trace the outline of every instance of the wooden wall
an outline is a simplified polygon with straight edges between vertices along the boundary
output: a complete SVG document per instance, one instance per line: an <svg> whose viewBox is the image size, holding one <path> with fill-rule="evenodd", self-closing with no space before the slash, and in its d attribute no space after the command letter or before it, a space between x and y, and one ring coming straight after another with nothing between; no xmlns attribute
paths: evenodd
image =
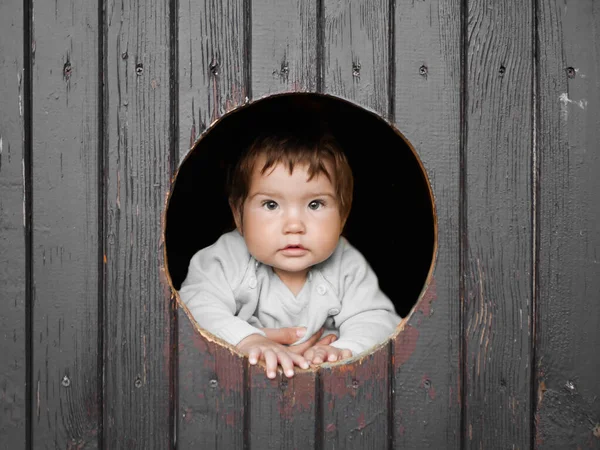
<svg viewBox="0 0 600 450"><path fill-rule="evenodd" d="M600 448L600 312L600 55L600 4L592 0L412 0L161 0L112 2L4 0L0 12L0 449L75 448L362 448L534 448L539 449ZM396 125L419 152L433 186L438 218L438 253L433 278L403 332L375 353L355 364L330 367L288 380L269 381L259 369L199 335L171 297L163 260L162 215L174 172L196 138L226 111L269 94L294 91L329 93L363 105Z"/></svg>

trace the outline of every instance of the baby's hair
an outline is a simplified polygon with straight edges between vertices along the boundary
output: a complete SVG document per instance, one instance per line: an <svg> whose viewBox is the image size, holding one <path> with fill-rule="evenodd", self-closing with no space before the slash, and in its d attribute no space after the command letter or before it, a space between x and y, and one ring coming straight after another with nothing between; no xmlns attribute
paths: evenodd
<svg viewBox="0 0 600 450"><path fill-rule="evenodd" d="M351 208L353 192L353 175L346 157L336 139L329 133L320 129L311 132L306 129L300 132L281 130L263 134L256 138L241 157L234 168L230 178L229 195L229 201L232 207L241 212L244 202L248 195L251 177L255 164L261 156L265 158L265 163L261 169L261 175L278 164L287 166L291 175L295 166L299 164L308 166L308 171L309 180L318 175L323 174L334 184L341 218L343 222L347 219ZM333 173L329 173L326 163L330 164Z"/></svg>

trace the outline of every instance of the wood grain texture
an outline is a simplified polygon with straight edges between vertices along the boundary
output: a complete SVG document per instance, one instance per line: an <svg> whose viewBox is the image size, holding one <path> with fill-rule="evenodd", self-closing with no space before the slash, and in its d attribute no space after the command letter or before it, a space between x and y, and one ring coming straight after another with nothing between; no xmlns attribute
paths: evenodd
<svg viewBox="0 0 600 450"><path fill-rule="evenodd" d="M217 343L208 340L197 332L186 312L180 307L178 311L179 335L179 410L177 434L177 448L186 449L198 448L205 449L243 449L245 444L244 440L245 400L244 359Z"/></svg>
<svg viewBox="0 0 600 450"><path fill-rule="evenodd" d="M388 448L390 432L390 405L388 401L390 393L389 377L390 355L390 344L388 343L373 353L349 364L324 365L319 374L320 378L322 418L321 426L323 449L379 449Z"/></svg>
<svg viewBox="0 0 600 450"><path fill-rule="evenodd" d="M370 108L384 117L389 117L390 94L388 82L389 68L389 2L382 0L369 1L363 0L353 0L346 2L335 0L324 0L323 5L323 59L323 67L319 69L323 75L323 92L352 100L361 106ZM319 374L322 416L319 433L322 448L384 448L388 445L389 423L388 384L390 346L386 345L358 362L322 368Z"/></svg>
<svg viewBox="0 0 600 450"><path fill-rule="evenodd" d="M257 98L270 94L289 91L315 91L317 83L317 2L292 0L281 1L269 0L252 1L251 26L252 36L251 87L252 97ZM312 371L297 374L289 380L280 372L274 381L266 377L263 367L250 366L248 385L249 406L248 431L250 448L279 449L314 448L317 417L316 373Z"/></svg>
<svg viewBox="0 0 600 450"><path fill-rule="evenodd" d="M32 33L33 46L32 117L33 279L32 360L33 394L32 448L97 448L99 443L101 397L98 362L98 147L99 131L97 98L98 92L98 9L94 3L62 1L35 3Z"/></svg>
<svg viewBox="0 0 600 450"><path fill-rule="evenodd" d="M433 277L409 319L408 325L393 342L394 364L394 448L460 449L461 388L460 365L459 221L460 144L461 5L459 0L433 0L427 1L396 3L394 26L395 57L395 124L417 152L423 164L433 191L437 220L437 256Z"/></svg>
<svg viewBox="0 0 600 450"><path fill-rule="evenodd" d="M26 448L26 426L27 418L26 395L26 273L24 152L23 81L24 54L23 49L23 2L13 0L0 3L0 96L2 103L0 110L0 298L1 307L0 322L0 348L3 356L0 360L0 434L0 450L20 450Z"/></svg>
<svg viewBox="0 0 600 450"><path fill-rule="evenodd" d="M539 118L536 143L539 170L538 225L539 258L537 291L536 354L537 393L535 447L539 449L572 448L600 448L600 387L598 383L600 335L600 317L598 310L600 287L600 155L598 151L600 139L600 5L594 1L565 1L543 0L539 2L539 36L538 80Z"/></svg>
<svg viewBox="0 0 600 450"><path fill-rule="evenodd" d="M104 445L110 449L131 448L167 449L173 446L173 425L171 365L171 309L170 292L165 278L161 221L170 179L171 137L170 58L171 45L169 18L169 2L165 0L142 2L126 0L120 3L106 3L106 10L105 127L106 164L104 181L106 201L105 238L105 298L104 354L105 360Z"/></svg>
<svg viewBox="0 0 600 450"><path fill-rule="evenodd" d="M284 0L253 0L252 5L252 60L251 64L252 96L256 98L273 93L291 91L315 91L317 76L317 1Z"/></svg>
<svg viewBox="0 0 600 450"><path fill-rule="evenodd" d="M531 442L531 416L530 391L531 387L532 253L532 71L533 53L532 30L534 25L532 4L515 0L498 3L471 1L468 6L466 71L467 101L464 120L468 121L464 160L465 164L464 199L466 208L463 248L464 283L465 400L465 448L528 448Z"/></svg>
<svg viewBox="0 0 600 450"><path fill-rule="evenodd" d="M324 39L323 62L324 92L353 100L362 106L368 107L385 117L389 116L389 39L390 13L388 0L324 0Z"/></svg>
<svg viewBox="0 0 600 450"><path fill-rule="evenodd" d="M297 372L295 376L288 379L279 370L276 378L272 380L266 377L264 366L249 366L248 394L249 398L249 442L250 448L263 449L308 449L315 448L316 426L318 420L316 403L317 375L315 371Z"/></svg>
<svg viewBox="0 0 600 450"><path fill-rule="evenodd" d="M182 161L200 134L214 121L224 113L245 102L248 95L247 86L247 54L246 36L247 12L244 8L247 3L243 0L180 0L179 5L179 100L180 160Z"/></svg>

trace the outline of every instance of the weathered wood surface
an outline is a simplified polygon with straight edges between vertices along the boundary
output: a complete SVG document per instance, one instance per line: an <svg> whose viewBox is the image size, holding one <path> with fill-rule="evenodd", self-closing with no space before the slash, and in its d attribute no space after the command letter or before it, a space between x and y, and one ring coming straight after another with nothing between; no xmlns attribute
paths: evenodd
<svg viewBox="0 0 600 450"><path fill-rule="evenodd" d="M190 0L180 0L179 7L178 46L179 50L179 107L180 157L183 159L195 141L206 128L224 113L245 102L248 95L249 47L249 13L248 6L250 2L242 0L205 0L201 2Z"/></svg>
<svg viewBox="0 0 600 450"><path fill-rule="evenodd" d="M319 67L317 33L317 3L294 0L279 1L271 0L252 1L251 22L251 42L250 91L254 100L269 94L293 91L314 91L317 87L317 71ZM318 376L315 371L306 371L289 379L280 372L275 380L267 379L263 367L250 366L246 385L249 404L247 423L250 448L281 449L314 448L322 430L318 425L321 409L318 393Z"/></svg>
<svg viewBox="0 0 600 450"><path fill-rule="evenodd" d="M317 55L317 2L310 2L299 0L252 0L251 22L252 44L250 73L252 86L251 90L253 99L280 92L315 91L317 87L317 67L319 61Z"/></svg>
<svg viewBox="0 0 600 450"><path fill-rule="evenodd" d="M209 341L196 331L184 308L179 308L178 320L179 326L179 395L177 437L177 448L186 449L198 448L207 449L243 449L247 436L245 432L246 418L246 361L241 357L223 348L221 344Z"/></svg>
<svg viewBox="0 0 600 450"><path fill-rule="evenodd" d="M323 69L323 92L337 95L352 100L377 112L383 117L389 117L391 92L389 84L390 50L389 29L391 25L390 2L386 0L323 0Z"/></svg>
<svg viewBox="0 0 600 450"><path fill-rule="evenodd" d="M539 113L535 147L539 174L537 182L538 224L537 250L539 258L536 288L537 305L535 365L537 382L535 386L535 447L540 449L571 448L600 448L600 386L597 379L600 368L600 316L598 312L600 288L600 82L600 5L592 0L559 2L551 0L539 1L538 18L539 54L538 58L537 93Z"/></svg>
<svg viewBox="0 0 600 450"><path fill-rule="evenodd" d="M323 43L322 55L323 66L318 72L323 74L322 91L327 94L334 94L370 108L386 119L390 114L390 94L388 80L390 62L388 29L390 25L389 2L381 0L370 1L360 0L345 2L325 0L323 4ZM389 345L361 362L323 366L319 374L321 390L323 448L384 448L388 445L389 407L386 398L391 390L388 381L389 362L391 357Z"/></svg>
<svg viewBox="0 0 600 450"><path fill-rule="evenodd" d="M532 272L532 125L533 21L531 4L518 1L492 2L469 2L466 35L467 52L465 59L466 104L463 113L464 153L463 158L464 174L461 201L464 208L462 241L464 332L464 448L528 448L531 443L531 384Z"/></svg>
<svg viewBox="0 0 600 450"><path fill-rule="evenodd" d="M32 310L32 406L31 444L33 448L98 448L101 430L100 422L101 402L98 330L102 325L98 320L98 159L97 154L99 138L98 100L98 8L92 2L59 1L55 3L38 3L34 5L32 25L32 114L31 118L32 172L32 279L33 287Z"/></svg>
<svg viewBox="0 0 600 450"><path fill-rule="evenodd" d="M460 136L461 44L461 2L457 0L440 0L397 4L394 13L395 81L394 86L396 126L412 144L420 157L429 177L435 202L437 221L437 255L433 274L420 305L416 309L404 330L393 343L394 367L394 448L408 448L456 449L461 447L461 393L460 342L461 335L459 282L460 278L459 248L460 216L460 162L461 140Z"/></svg>
<svg viewBox="0 0 600 450"><path fill-rule="evenodd" d="M7 1L0 5L0 296L2 300L0 319L0 448L174 448L242 448L287 447L500 448L600 448L598 328L599 250L598 63L598 8L592 0L501 2L430 0L416 2L259 0L93 3L57 1L51 4ZM252 98L287 91L320 91L341 96L392 120L416 149L431 180L438 220L437 263L424 295L405 328L389 346L355 364L330 366L292 378L266 379L260 368L248 368L244 359L199 335L181 309L177 323L164 274L160 221L172 171L202 131L224 113Z"/></svg>
<svg viewBox="0 0 600 450"><path fill-rule="evenodd" d="M178 152L172 146L171 90L170 51L172 43L169 1L138 2L134 0L107 4L104 19L106 28L103 69L105 86L103 110L105 164L102 181L105 193L104 246L105 250L104 371L104 448L172 448L174 440L173 389L171 327L172 321L170 294L164 271L161 219L170 182L171 161Z"/></svg>
<svg viewBox="0 0 600 450"><path fill-rule="evenodd" d="M179 151L181 161L185 158L195 141L207 127L226 112L244 103L249 93L249 24L250 16L249 3L242 0L231 0L223 1L211 0L202 2L184 1L179 2L178 46L179 50ZM245 390L244 365L248 363L222 348L220 344L210 342L195 332L186 314L180 308L178 318L178 330L180 343L178 389L179 404L177 411L177 440L179 448L243 448L246 436Z"/></svg>
<svg viewBox="0 0 600 450"><path fill-rule="evenodd" d="M322 417L321 421L323 445L316 448L331 449L380 449L389 448L393 438L390 404L391 389L389 375L391 357L390 353L391 345L389 341L373 353L351 363L322 366L320 373L320 384L322 408Z"/></svg>
<svg viewBox="0 0 600 450"><path fill-rule="evenodd" d="M315 448L316 440L320 438L320 429L318 425L320 418L320 406L318 392L318 380L316 372L311 370L301 373L297 372L295 376L289 379L279 370L276 378L272 380L266 377L264 366L258 365L249 367L247 384L249 405L247 422L250 448L263 449L286 449Z"/></svg>
<svg viewBox="0 0 600 450"><path fill-rule="evenodd" d="M26 260L27 250L25 228L26 223L25 198L25 139L24 104L30 97L24 98L24 57L23 2L13 0L0 3L0 28L3 32L0 41L0 97L2 104L0 109L0 347L2 356L0 360L0 450L18 450L26 448L27 418L27 395L26 391L27 371L26 279Z"/></svg>

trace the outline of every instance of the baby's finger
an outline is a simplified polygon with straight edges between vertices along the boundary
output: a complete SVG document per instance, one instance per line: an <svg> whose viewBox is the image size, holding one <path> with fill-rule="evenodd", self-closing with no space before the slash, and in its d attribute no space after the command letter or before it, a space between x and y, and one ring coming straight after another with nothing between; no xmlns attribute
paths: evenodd
<svg viewBox="0 0 600 450"><path fill-rule="evenodd" d="M329 345L337 339L336 335L334 334L329 334L320 340L316 345Z"/></svg>
<svg viewBox="0 0 600 450"><path fill-rule="evenodd" d="M315 352L314 348L310 348L303 354L304 358L309 362L311 362L314 357Z"/></svg>
<svg viewBox="0 0 600 450"><path fill-rule="evenodd" d="M293 377L294 373L294 367L293 369L294 364L292 359L288 353L284 351L280 351L282 352L277 352L277 356L279 363L280 363L284 373L289 378Z"/></svg>
<svg viewBox="0 0 600 450"><path fill-rule="evenodd" d="M304 369L308 369L309 365L305 358L303 356L293 353L288 353L295 365Z"/></svg>
<svg viewBox="0 0 600 450"><path fill-rule="evenodd" d="M338 360L338 352L336 351L334 352L330 352L327 357L327 360L330 362L334 362ZM340 354L340 358L341 360L341 356Z"/></svg>
<svg viewBox="0 0 600 450"><path fill-rule="evenodd" d="M314 334L305 342L301 344L295 345L288 347L288 351L293 352L300 355L304 353L308 349L312 347L317 344L317 342L323 333L324 329L323 327L319 331Z"/></svg>
<svg viewBox="0 0 600 450"><path fill-rule="evenodd" d="M286 328L262 328L262 330L266 335L267 338L274 342L284 345L288 345L292 344L301 338L306 333L306 329L303 327L288 327Z"/></svg>
<svg viewBox="0 0 600 450"><path fill-rule="evenodd" d="M249 351L248 357L249 359L249 363L252 365L258 364L257 363L261 355L261 351L260 348L256 347L252 347Z"/></svg>
<svg viewBox="0 0 600 450"><path fill-rule="evenodd" d="M341 359L351 358L352 356L352 351L348 349L343 349L341 353Z"/></svg>
<svg viewBox="0 0 600 450"><path fill-rule="evenodd" d="M270 349L264 351L263 356L265 360L266 366L266 373L268 378L272 379L276 377L276 371L278 363L278 358L274 351Z"/></svg>
<svg viewBox="0 0 600 450"><path fill-rule="evenodd" d="M324 349L318 348L316 348L314 357L312 358L312 362L316 364L323 363L327 355L327 353Z"/></svg>

